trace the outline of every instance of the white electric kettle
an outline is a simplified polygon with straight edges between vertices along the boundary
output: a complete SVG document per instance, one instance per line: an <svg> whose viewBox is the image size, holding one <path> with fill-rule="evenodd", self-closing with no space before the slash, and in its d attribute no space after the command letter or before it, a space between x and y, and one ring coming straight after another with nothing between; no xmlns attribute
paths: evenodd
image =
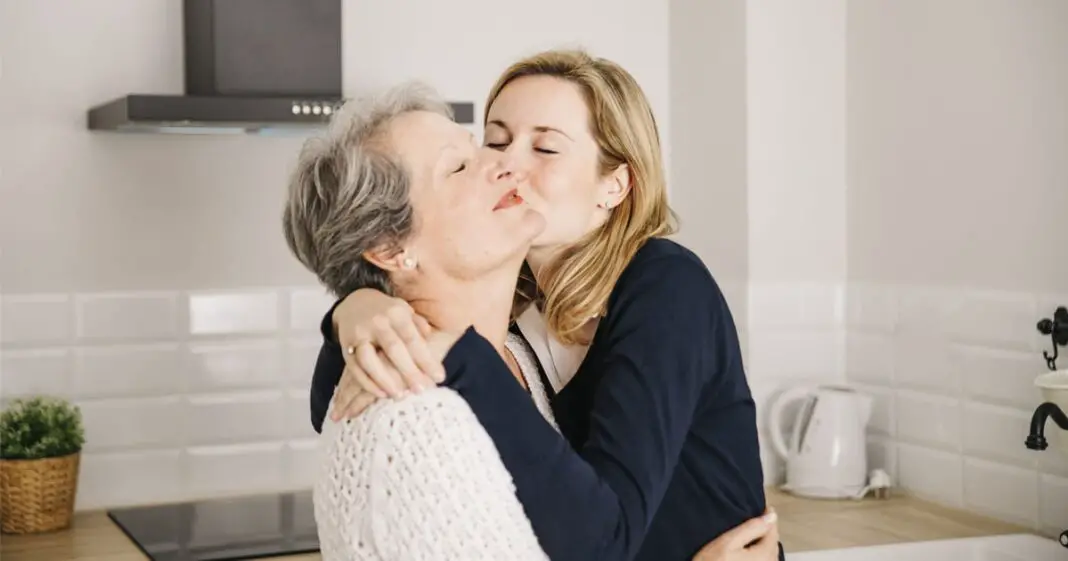
<svg viewBox="0 0 1068 561"><path fill-rule="evenodd" d="M870 418L873 399L850 388L832 386L792 388L784 392L770 406L769 431L774 449L786 464L786 483L782 489L796 495L820 498L844 498L862 495L867 484L866 427ZM782 419L784 410L790 403L803 402L795 420L789 440L784 437Z"/></svg>

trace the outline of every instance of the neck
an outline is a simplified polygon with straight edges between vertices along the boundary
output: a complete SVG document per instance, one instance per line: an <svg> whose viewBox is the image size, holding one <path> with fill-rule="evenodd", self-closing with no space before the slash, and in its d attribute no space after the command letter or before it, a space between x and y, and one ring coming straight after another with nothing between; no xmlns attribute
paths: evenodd
<svg viewBox="0 0 1068 561"><path fill-rule="evenodd" d="M544 274L548 267L559 253L565 247L561 245L547 245L543 246L532 247L529 251L526 257L526 261L534 275L537 285L544 286Z"/></svg>
<svg viewBox="0 0 1068 561"><path fill-rule="evenodd" d="M457 334L471 326L500 352L503 352L507 335L518 270L521 262L514 263L476 279L463 279L447 278L423 279L422 287L412 287L402 297L435 328Z"/></svg>

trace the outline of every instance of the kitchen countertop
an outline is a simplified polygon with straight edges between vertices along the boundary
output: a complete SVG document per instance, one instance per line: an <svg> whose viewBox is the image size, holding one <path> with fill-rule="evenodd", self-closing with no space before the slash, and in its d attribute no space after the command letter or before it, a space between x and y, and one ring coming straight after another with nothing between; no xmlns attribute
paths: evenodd
<svg viewBox="0 0 1068 561"><path fill-rule="evenodd" d="M813 550L1014 533L1030 533L1028 529L959 510L942 507L911 497L902 495L883 500L867 499L860 501L826 501L798 498L769 488L768 501L779 512L781 538L787 553ZM77 513L71 529L53 533L24 536L0 535L0 557L5 561L145 561L145 557L101 511ZM292 556L269 558L274 561L311 561L320 559L318 553Z"/></svg>

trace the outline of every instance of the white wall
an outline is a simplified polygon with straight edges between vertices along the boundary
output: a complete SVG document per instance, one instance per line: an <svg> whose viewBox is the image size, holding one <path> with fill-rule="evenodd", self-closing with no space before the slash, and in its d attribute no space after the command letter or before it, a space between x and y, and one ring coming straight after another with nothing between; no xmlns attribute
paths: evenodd
<svg viewBox="0 0 1068 561"><path fill-rule="evenodd" d="M774 428L767 426L766 411L771 400L783 389L794 385L844 381L844 278L846 267L845 162L845 0L822 0L799 3L788 0L747 1L746 17L748 273L748 375L757 402L762 434ZM773 453L765 436L762 445L766 478L770 484L781 479L782 461Z"/></svg>
<svg viewBox="0 0 1068 561"><path fill-rule="evenodd" d="M106 2L54 1L0 3L0 236L3 242L0 275L0 386L4 399L38 391L71 397L83 408L88 434L77 507L81 509L307 486L313 454L306 393L317 343L316 324L328 303L313 280L288 253L279 229L284 182L301 140L284 138L90 134L84 127L88 107L127 93L176 93L182 90L180 3L172 0L113 0ZM452 99L476 101L476 114L494 77L512 60L549 46L584 46L631 69L652 100L665 138L670 141L668 78L668 5L637 0L556 1L510 7L486 0L427 2L345 2L344 88L353 96L407 78L426 78Z"/></svg>
<svg viewBox="0 0 1068 561"><path fill-rule="evenodd" d="M1023 447L1031 413L1041 400L1032 380L1046 369L1040 350L1051 348L1034 327L1040 318L1050 317L1057 305L1068 305L1068 95L1068 3L1058 0L908 0L893 2L850 2L848 18L848 249L849 303L848 376L880 398L873 424L873 458L890 466L905 487L922 496L1054 533L1068 528L1068 461L1053 450L1036 453Z"/></svg>

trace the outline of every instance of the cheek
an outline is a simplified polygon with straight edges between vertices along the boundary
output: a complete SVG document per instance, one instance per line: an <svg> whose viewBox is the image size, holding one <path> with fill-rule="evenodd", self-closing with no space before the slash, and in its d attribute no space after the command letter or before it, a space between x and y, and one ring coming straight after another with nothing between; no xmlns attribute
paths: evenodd
<svg viewBox="0 0 1068 561"><path fill-rule="evenodd" d="M549 162L539 167L531 177L532 186L537 195L541 198L546 210L555 210L559 212L575 212L579 206L584 206L593 199L595 188L590 178L578 170L572 165L567 165L562 162Z"/></svg>

